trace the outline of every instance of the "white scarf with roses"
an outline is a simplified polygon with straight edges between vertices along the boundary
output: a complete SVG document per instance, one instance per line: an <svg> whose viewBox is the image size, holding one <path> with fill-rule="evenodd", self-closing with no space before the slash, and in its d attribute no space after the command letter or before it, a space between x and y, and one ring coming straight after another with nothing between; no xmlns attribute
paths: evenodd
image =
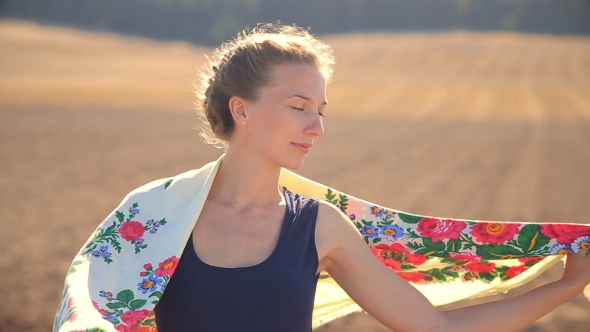
<svg viewBox="0 0 590 332"><path fill-rule="evenodd" d="M417 215L391 209L350 196L283 169L279 184L304 197L326 200L341 209L357 227L372 252L390 270L409 282L436 306L444 305L462 300L505 292L534 278L563 258L564 254L590 247L590 226L577 224L493 222L430 217ZM153 181L129 193L120 204L98 227L74 258L65 280L64 292L54 322L54 331L157 331L153 310L172 276L185 245L203 206L223 156L195 171L194 170L170 178ZM313 326L316 327L355 311L361 310L327 274L322 274L318 283L314 309Z"/></svg>

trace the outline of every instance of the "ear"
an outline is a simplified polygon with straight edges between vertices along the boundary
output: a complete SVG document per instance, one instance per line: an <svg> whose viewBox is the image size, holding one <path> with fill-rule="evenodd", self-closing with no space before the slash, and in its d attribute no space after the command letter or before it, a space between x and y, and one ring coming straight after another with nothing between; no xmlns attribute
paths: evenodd
<svg viewBox="0 0 590 332"><path fill-rule="evenodd" d="M246 101L242 98L235 96L234 96L230 98L229 103L229 109L231 113L233 119L236 124L243 123L241 122L247 121L247 118L245 110L245 103Z"/></svg>

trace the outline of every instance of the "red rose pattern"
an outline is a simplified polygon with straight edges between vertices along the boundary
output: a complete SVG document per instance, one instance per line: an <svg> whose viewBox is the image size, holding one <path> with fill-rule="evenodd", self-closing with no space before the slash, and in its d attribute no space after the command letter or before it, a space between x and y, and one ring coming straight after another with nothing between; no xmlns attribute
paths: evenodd
<svg viewBox="0 0 590 332"><path fill-rule="evenodd" d="M483 260L482 257L476 254L468 252L454 252L449 254L449 258L455 260L459 262L475 261L479 261Z"/></svg>
<svg viewBox="0 0 590 332"><path fill-rule="evenodd" d="M128 221L130 222L125 222L120 226L119 230L121 237L127 241L136 240L144 236L145 230L144 226L141 222L135 221Z"/></svg>
<svg viewBox="0 0 590 332"><path fill-rule="evenodd" d="M409 253L409 254L406 255L406 263L416 266L419 266L425 263L428 259L426 256L422 255Z"/></svg>
<svg viewBox="0 0 590 332"><path fill-rule="evenodd" d="M525 265L521 265L517 266L511 267L506 271L506 275L510 278L513 278L528 269Z"/></svg>
<svg viewBox="0 0 590 332"><path fill-rule="evenodd" d="M372 252L381 263L391 270L396 271L401 270L401 262L390 258L387 258L383 257L385 256L387 252L386 250L374 247L369 248ZM383 245L381 245L387 247L389 246Z"/></svg>
<svg viewBox="0 0 590 332"><path fill-rule="evenodd" d="M378 245L371 249L373 253L381 259L379 260L391 269L396 270L401 270L402 256L400 256L398 260L387 256L395 256L395 253L403 254L404 260L405 258L405 263L416 266L419 266L425 263L428 259L426 256L418 254L411 253L406 247L399 243L394 243L390 245L382 244Z"/></svg>
<svg viewBox="0 0 590 332"><path fill-rule="evenodd" d="M142 321L152 313L148 310L144 309L142 310L128 311L124 313L121 317L121 320L129 326L133 326L138 324L142 322Z"/></svg>
<svg viewBox="0 0 590 332"><path fill-rule="evenodd" d="M430 239L434 242L439 242L446 239L460 239L461 235L461 231L465 229L468 225L465 222L454 220L431 218L423 218L418 222L417 229L418 233L422 236Z"/></svg>
<svg viewBox="0 0 590 332"><path fill-rule="evenodd" d="M414 282L414 283L422 281L426 276L426 274L419 272L398 272L397 274L402 278L407 281L410 282Z"/></svg>
<svg viewBox="0 0 590 332"><path fill-rule="evenodd" d="M521 224L517 223L486 223L482 222L474 225L471 229L471 235L479 242L485 244L502 244L514 238L518 234L520 230Z"/></svg>
<svg viewBox="0 0 590 332"><path fill-rule="evenodd" d="M394 271L398 271L402 270L402 263L399 261L392 259L385 259L385 264L389 269Z"/></svg>
<svg viewBox="0 0 590 332"><path fill-rule="evenodd" d="M161 277L167 275L171 276L174 272L178 264L179 260L179 258L175 256L173 256L158 264L160 266L155 270L155 274Z"/></svg>
<svg viewBox="0 0 590 332"><path fill-rule="evenodd" d="M424 217L419 220L414 230L423 238L427 238L436 243L446 240L470 240L461 238L472 236L474 240L480 243L495 245L503 244L515 238L520 232L522 224L516 223L483 222L469 223L458 220ZM418 267L428 261L428 256L413 253L414 248L410 250L400 243L385 244L373 245L370 249L379 261L406 281L415 283L436 281L438 279L429 270L419 271L404 271L403 263ZM458 277L465 281L476 280L480 278L478 274L485 273L502 274L509 278L514 278L528 269L527 263L541 259L544 257L526 257L517 259L523 265L513 266L505 269L497 270L496 264L485 260L480 256L471 252L464 251L460 252L448 252L448 259L457 262L448 270L457 273L465 273ZM557 224L541 224L541 234L555 240L558 244L570 244L581 237L590 235L590 231L587 225ZM152 311L145 309L127 311L121 314L120 318L121 324L114 327L120 332L127 332L134 328L141 332L153 331L155 327L155 320L151 326L139 326L141 322L148 318ZM145 271L139 273L143 277L152 273L160 277L168 278L174 273L179 261L178 257L174 256L160 262L154 272L151 262L143 265ZM145 233L145 227L140 221L126 221L121 223L119 229L120 237L127 241L141 240ZM104 316L111 315L106 310L100 309L96 302L92 301L93 306ZM112 297L112 292L106 293ZM73 305L69 302L68 307Z"/></svg>
<svg viewBox="0 0 590 332"><path fill-rule="evenodd" d="M130 332L131 330L131 329L128 325L122 324L118 324L120 325L116 325L115 328L117 332Z"/></svg>
<svg viewBox="0 0 590 332"><path fill-rule="evenodd" d="M536 261L541 259L545 257L525 257L523 258L519 258L518 261L522 263L526 263L532 261Z"/></svg>
<svg viewBox="0 0 590 332"><path fill-rule="evenodd" d="M546 224L541 226L541 233L549 238L554 239L560 244L570 244L580 237L589 235L588 226L562 224L564 225L556 224Z"/></svg>
<svg viewBox="0 0 590 332"><path fill-rule="evenodd" d="M471 262L466 264L465 267L466 268L471 271L477 273L490 273L494 271L496 267L497 266L493 263L482 263L477 261L475 262Z"/></svg>

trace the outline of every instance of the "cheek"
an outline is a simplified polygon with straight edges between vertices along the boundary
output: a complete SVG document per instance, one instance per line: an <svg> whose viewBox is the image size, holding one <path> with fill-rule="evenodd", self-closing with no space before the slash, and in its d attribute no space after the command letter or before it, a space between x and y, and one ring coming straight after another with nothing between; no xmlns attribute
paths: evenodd
<svg viewBox="0 0 590 332"><path fill-rule="evenodd" d="M255 135L268 140L281 140L282 137L285 140L293 139L291 136L295 133L300 126L298 118L285 111L277 110L274 114L270 114L266 116L259 118L255 130ZM268 141L264 143L272 143Z"/></svg>

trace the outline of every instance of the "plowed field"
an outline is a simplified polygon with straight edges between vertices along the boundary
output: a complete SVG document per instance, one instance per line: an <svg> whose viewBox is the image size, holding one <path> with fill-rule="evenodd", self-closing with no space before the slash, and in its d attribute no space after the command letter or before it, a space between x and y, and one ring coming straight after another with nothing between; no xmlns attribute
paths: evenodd
<svg viewBox="0 0 590 332"><path fill-rule="evenodd" d="M590 223L590 38L486 33L457 32L434 34L352 34L324 37L333 46L337 58L336 75L328 93L330 103L325 121L326 132L300 173L342 191L399 210L423 214L472 219ZM0 331L49 331L70 260L97 225L130 190L149 181L196 168L218 156L222 152L201 142L195 130L196 118L192 112L191 84L207 50L182 43L164 43L142 39L40 26L17 21L0 21L0 204L3 220L0 235L0 298ZM590 303L580 295L523 331L589 331ZM318 331L387 331L366 314L355 314L322 327ZM506 295L456 304L460 306L516 294L560 277L558 265L534 281Z"/></svg>

